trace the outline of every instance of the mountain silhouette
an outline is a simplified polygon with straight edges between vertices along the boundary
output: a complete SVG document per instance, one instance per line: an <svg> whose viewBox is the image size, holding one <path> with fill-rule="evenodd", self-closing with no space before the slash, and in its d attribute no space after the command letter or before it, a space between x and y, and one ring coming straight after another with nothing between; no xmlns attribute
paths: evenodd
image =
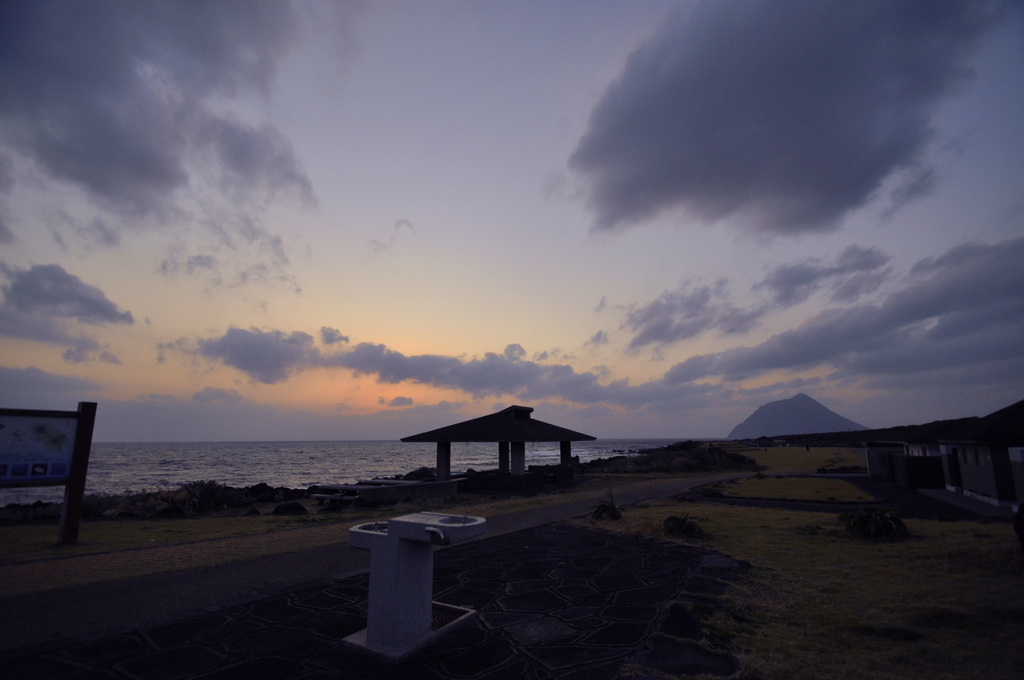
<svg viewBox="0 0 1024 680"><path fill-rule="evenodd" d="M728 439L752 439L762 436L774 436L864 430L868 428L837 414L807 395L800 393L789 399L774 401L761 406L750 416L731 430Z"/></svg>

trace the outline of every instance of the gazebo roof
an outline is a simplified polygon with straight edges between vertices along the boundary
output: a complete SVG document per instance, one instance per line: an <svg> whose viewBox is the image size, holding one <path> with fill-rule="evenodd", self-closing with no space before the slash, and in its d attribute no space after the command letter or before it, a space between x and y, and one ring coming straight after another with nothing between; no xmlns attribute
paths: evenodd
<svg viewBox="0 0 1024 680"><path fill-rule="evenodd" d="M514 405L495 413L408 437L402 438L401 442L502 442L588 441L597 439L595 437L530 418L534 408Z"/></svg>

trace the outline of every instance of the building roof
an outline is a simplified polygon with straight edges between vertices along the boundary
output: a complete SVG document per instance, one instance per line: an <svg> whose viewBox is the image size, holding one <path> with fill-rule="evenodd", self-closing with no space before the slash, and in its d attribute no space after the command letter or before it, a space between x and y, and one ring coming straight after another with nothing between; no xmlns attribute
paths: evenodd
<svg viewBox="0 0 1024 680"><path fill-rule="evenodd" d="M951 435L975 424L981 419L977 417L967 417L958 419L936 421L918 426L905 435L900 441L906 443L918 443L935 442L948 439Z"/></svg>
<svg viewBox="0 0 1024 680"><path fill-rule="evenodd" d="M954 442L966 441L989 442L996 442L1010 444L1024 445L1024 399L986 416L967 423L962 427L944 434L940 440Z"/></svg>
<svg viewBox="0 0 1024 680"><path fill-rule="evenodd" d="M514 405L495 413L408 437L402 438L401 442L502 442L588 441L597 439L595 437L533 419L530 415L534 408Z"/></svg>

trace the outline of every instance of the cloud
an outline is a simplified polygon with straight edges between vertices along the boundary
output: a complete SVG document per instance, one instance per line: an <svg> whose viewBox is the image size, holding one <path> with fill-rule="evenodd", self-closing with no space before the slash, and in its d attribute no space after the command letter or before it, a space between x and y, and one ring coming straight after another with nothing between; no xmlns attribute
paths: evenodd
<svg viewBox="0 0 1024 680"><path fill-rule="evenodd" d="M132 324L135 320L130 312L120 310L99 288L86 284L78 277L68 273L59 264L33 265L28 271L0 265L0 270L11 282L0 288L4 294L3 306L9 306L21 313L69 319L92 325L112 323L117 324Z"/></svg>
<svg viewBox="0 0 1024 680"><path fill-rule="evenodd" d="M1024 237L990 245L967 244L917 263L899 286L876 304L856 304L824 310L795 328L772 336L760 344L691 357L671 367L662 377L638 384L612 379L601 368L578 372L568 363L544 363L527 359L524 347L513 343L503 351L472 358L437 355L406 355L385 345L366 342L332 353L319 350L308 333L230 329L222 337L198 340L196 353L243 371L255 380L273 384L301 370L345 368L359 375L375 376L378 383L394 385L406 382L465 392L475 399L511 397L525 403L551 399L578 405L601 405L643 410L702 409L711 403L726 404L767 394L762 386L749 390L740 383L773 372L817 371L819 376L785 376L771 391L773 395L791 396L792 389L829 382L833 386L883 377L888 380L920 380L923 375L969 371L996 376L991 384L994 390L1024 389L1024 344L1024 267ZM716 302L713 289L706 296L698 290L668 297L663 303L679 302L665 318L692 311L701 327L728 328L725 319L748 317ZM869 249L848 249L836 259L835 267L847 272L870 268L885 259ZM180 340L161 349L187 349ZM675 337L671 325L664 338ZM686 318L675 323L685 329Z"/></svg>
<svg viewBox="0 0 1024 680"><path fill-rule="evenodd" d="M750 330L764 313L764 309L753 308L742 311L728 301L725 281L721 280L713 286L704 286L694 289L685 283L675 290L664 292L657 300L638 308L630 308L623 325L635 333L628 346L628 350L636 350L650 344L667 345L693 337L709 330L717 330L725 334L745 333Z"/></svg>
<svg viewBox="0 0 1024 680"><path fill-rule="evenodd" d="M0 366L0 400L6 408L23 408L73 410L78 401L90 399L95 392L99 391L100 385L92 380L49 373L35 367L15 368Z"/></svg>
<svg viewBox="0 0 1024 680"><path fill-rule="evenodd" d="M59 265L34 265L28 270L9 267L0 262L0 270L10 283L0 287L5 299L0 304L0 335L53 344L69 345L62 357L71 364L89 360L101 346L95 339L72 333L75 322L93 326L107 324L132 324L135 320L130 312L120 310L100 289L85 283L78 277L68 273ZM99 358L109 363L120 363L116 356L109 352L103 352Z"/></svg>
<svg viewBox="0 0 1024 680"><path fill-rule="evenodd" d="M378 401L380 404L395 408L396 407L406 407L414 405L413 399L408 397L398 396L389 401L381 397Z"/></svg>
<svg viewBox="0 0 1024 680"><path fill-rule="evenodd" d="M250 329L230 328L222 337L213 339L199 339L198 344L198 353L205 357L220 360L226 365L239 369L254 379L267 384L272 384L286 379L292 371L319 363L320 352L313 346L313 336L298 331L287 334L280 331L264 332L255 328Z"/></svg>
<svg viewBox="0 0 1024 680"><path fill-rule="evenodd" d="M219 402L226 403L236 403L242 401L243 397L234 389L227 390L220 388L206 387L202 390L197 392L192 395L192 401L199 403Z"/></svg>
<svg viewBox="0 0 1024 680"><path fill-rule="evenodd" d="M584 343L584 346L598 346L606 344L609 342L609 338L608 333L604 330L599 330Z"/></svg>
<svg viewBox="0 0 1024 680"><path fill-rule="evenodd" d="M996 1L945 3L860 3L820 1L727 3L708 0L695 6L678 6L654 36L630 56L620 77L609 86L591 112L587 131L568 160L570 168L590 181L589 203L596 213L595 230L614 230L637 224L675 207L705 222L736 216L765 232L789 234L834 228L845 213L866 203L890 174L906 170L915 176L892 199L897 204L927 192L933 180L921 158L934 133L931 119L939 103L970 78L970 61L984 35L998 23L1004 3Z"/></svg>
<svg viewBox="0 0 1024 680"><path fill-rule="evenodd" d="M13 233L6 224L4 220L0 218L0 245L3 245L12 243L16 240Z"/></svg>
<svg viewBox="0 0 1024 680"><path fill-rule="evenodd" d="M831 369L833 379L854 378L879 374L893 376L1024 359L1024 345L1019 340L1024 334L1024 269L1019 266L1024 253L1024 237L990 245L966 244L952 249L938 258L925 258L914 265L906 282L877 305L864 304L821 311L796 328L776 335L753 347L737 347L720 353L694 356L672 367L665 376L669 382L693 381L716 376L728 381L744 380L772 370L802 370L823 367Z"/></svg>
<svg viewBox="0 0 1024 680"><path fill-rule="evenodd" d="M300 167L288 140L271 124L249 125L223 109L223 101L248 93L266 94L279 63L298 39L298 18L293 4L268 0L244 0L204 3L148 2L39 2L1 4L0 17L0 138L11 150L33 160L49 177L78 186L100 204L131 215L162 214L172 211L175 195L189 189L199 177L194 167L214 168L222 189L231 197L293 195L308 202L313 198L312 185Z"/></svg>
<svg viewBox="0 0 1024 680"><path fill-rule="evenodd" d="M339 343L343 343L347 344L349 341L349 337L341 334L339 330L334 328L323 326L320 330L321 343L329 346Z"/></svg>
<svg viewBox="0 0 1024 680"><path fill-rule="evenodd" d="M764 288L771 292L776 305L787 307L804 301L823 284L831 282L834 301L850 301L876 290L886 278L886 272L880 270L890 261L890 257L877 248L865 248L851 244L841 252L832 266L822 266L817 259L809 259L800 263L780 265L771 270L764 280L754 286L754 290Z"/></svg>
<svg viewBox="0 0 1024 680"><path fill-rule="evenodd" d="M381 254L389 252L396 243L401 235L402 229L406 229L414 238L416 234L415 228L409 220L404 219L400 219L395 222L392 233L387 244L377 239L371 239L368 244L373 252L377 254Z"/></svg>

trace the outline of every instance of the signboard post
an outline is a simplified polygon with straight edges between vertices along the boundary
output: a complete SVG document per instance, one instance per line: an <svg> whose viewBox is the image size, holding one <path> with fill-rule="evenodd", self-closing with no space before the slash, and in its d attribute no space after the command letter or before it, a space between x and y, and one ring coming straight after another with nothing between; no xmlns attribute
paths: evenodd
<svg viewBox="0 0 1024 680"><path fill-rule="evenodd" d="M77 411L57 411L14 409L0 409L0 488L15 487L64 485L65 491L59 530L59 544L75 543L78 538L80 519L97 405L91 402L79 402Z"/></svg>

